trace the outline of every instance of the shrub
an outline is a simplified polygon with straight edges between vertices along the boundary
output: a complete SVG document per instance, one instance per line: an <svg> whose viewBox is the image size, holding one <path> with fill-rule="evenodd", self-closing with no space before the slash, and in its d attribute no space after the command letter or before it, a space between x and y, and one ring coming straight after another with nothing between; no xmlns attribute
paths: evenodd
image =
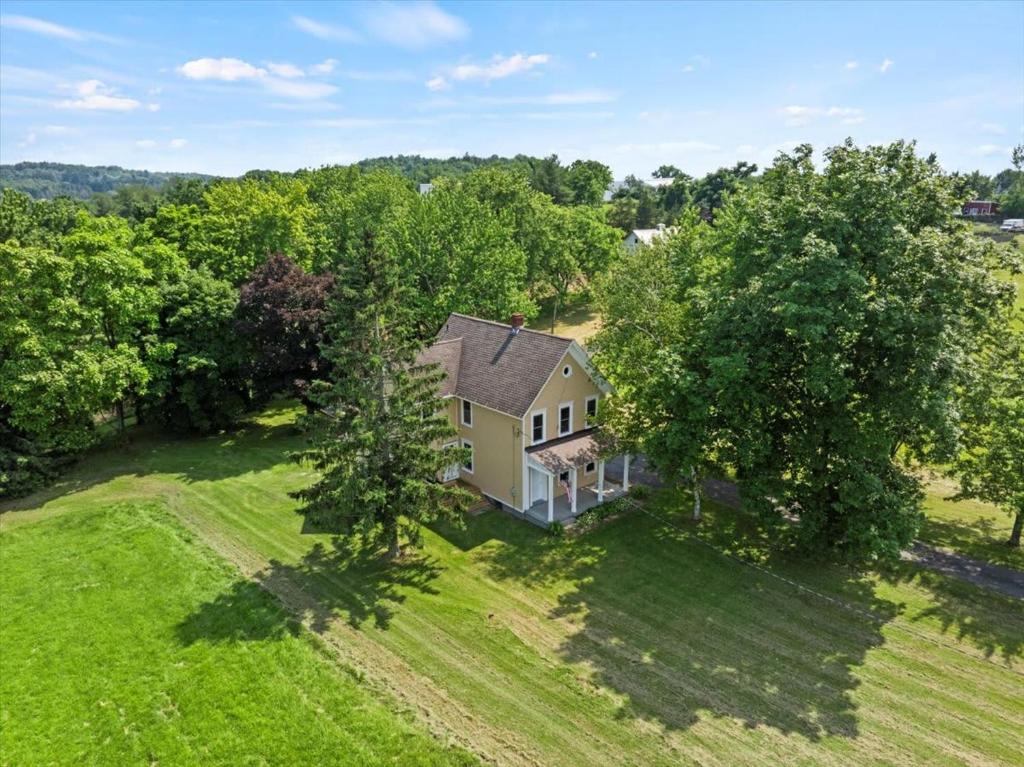
<svg viewBox="0 0 1024 767"><path fill-rule="evenodd" d="M565 531L564 525L560 522L555 521L550 524L547 529L548 534L552 537L556 538L560 538L564 537Z"/></svg>
<svg viewBox="0 0 1024 767"><path fill-rule="evenodd" d="M649 486L640 484L633 484L630 488L627 494L629 497L635 500L640 501L644 500L650 497L652 490Z"/></svg>

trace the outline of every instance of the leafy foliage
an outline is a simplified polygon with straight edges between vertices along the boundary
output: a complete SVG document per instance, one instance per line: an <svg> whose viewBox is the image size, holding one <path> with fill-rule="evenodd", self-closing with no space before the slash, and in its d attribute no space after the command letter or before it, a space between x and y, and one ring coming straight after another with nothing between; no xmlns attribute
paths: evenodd
<svg viewBox="0 0 1024 767"><path fill-rule="evenodd" d="M36 199L50 199L61 196L84 200L96 193L111 192L123 186L134 185L160 189L175 178L198 179L209 179L213 177L194 173L166 173L126 169L116 166L91 166L46 162L21 162L13 165L0 165L0 185L24 192Z"/></svg>
<svg viewBox="0 0 1024 767"><path fill-rule="evenodd" d="M253 272L249 281L242 285L237 310L236 328L247 347L244 354L247 377L251 378L258 397L264 399L277 391L291 391L304 399L310 381L322 374L322 362L318 348L323 336L327 302L333 282L331 275L309 275L284 254L275 254Z"/></svg>

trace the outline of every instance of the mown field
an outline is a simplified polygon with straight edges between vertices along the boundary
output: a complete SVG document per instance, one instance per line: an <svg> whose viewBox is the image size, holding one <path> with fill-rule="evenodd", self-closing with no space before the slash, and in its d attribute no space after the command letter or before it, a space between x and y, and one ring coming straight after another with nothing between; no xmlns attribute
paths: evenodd
<svg viewBox="0 0 1024 767"><path fill-rule="evenodd" d="M288 617L274 597L215 556L170 514L162 501L135 500L87 505L2 532L0 611L0 763L7 765L297 764L352 765L412 764L427 765L468 764L476 760L457 749L446 749L424 729L385 707L321 646L320 641Z"/></svg>
<svg viewBox="0 0 1024 767"><path fill-rule="evenodd" d="M196 440L136 439L132 448L93 455L62 483L0 517L6 599L23 607L3 616L4 664L31 666L4 687L2 742L6 757L38 725L68 754L95 753L106 738L125 739L117 706L162 690L146 673L161 681L232 657L245 671L236 686L195 692L208 700L195 711L215 710L218 700L237 715L214 720L207 738L228 721L237 733L221 736L240 743L243 733L264 730L254 749L355 708L380 718L379 703L335 704L347 694L366 702L365 689L414 712L421 724L500 764L547 765L611 764L1019 764L1024 711L1024 611L1019 603L907 565L883 574L861 574L834 567L794 564L771 557L746 519L712 505L700 530L688 526L679 500L667 495L651 504L655 516L634 513L578 539L558 541L495 510L468 520L464 530L441 526L425 531L423 551L397 566L337 545L330 536L305 528L288 493L308 483L312 474L285 458L300 443L291 426L295 411L280 406L233 434ZM120 584L147 576L166 582L168 613L133 595L108 614L94 602L112 602L88 583ZM134 736L146 744L132 758L200 727L186 706L177 722L151 715L132 718ZM259 602L259 640L237 640L221 627L251 620L254 582L276 595L319 640L311 644L274 605ZM170 545L143 546L140 560L129 557L134 527L152 519ZM318 643L339 668L352 668L364 687L334 692L338 677L323 671ZM59 573L95 549L109 550L103 575ZM95 733L60 717L56 701L66 697L81 711L93 711ZM116 629L126 641L89 640L73 663L57 658L78 638ZM287 706L232 703L245 683L256 686L256 700L284 695ZM457 758L459 752L434 750L408 733L423 761ZM191 550L208 546L240 570L239 578ZM286 658L309 678L309 698L296 691ZM10 588L8 554L21 548L18 586ZM724 548L767 567L761 572L722 556ZM343 723L311 739L325 744L348 727ZM96 516L107 520L100 535L81 535ZM161 548L184 558L169 573ZM169 515L195 538L173 532ZM29 690L50 702L26 704ZM45 582L45 599L30 587ZM103 625L128 620L125 630Z"/></svg>

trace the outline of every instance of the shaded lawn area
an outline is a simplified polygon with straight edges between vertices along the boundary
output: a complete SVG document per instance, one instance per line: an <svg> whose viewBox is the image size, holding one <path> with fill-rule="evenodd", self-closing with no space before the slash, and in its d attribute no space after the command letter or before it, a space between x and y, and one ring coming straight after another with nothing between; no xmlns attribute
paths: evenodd
<svg viewBox="0 0 1024 767"><path fill-rule="evenodd" d="M444 748L425 731L377 702L349 673L332 662L315 638L286 616L275 598L206 551L158 501L91 506L2 532L0 612L0 761L6 765L57 764L406 764L435 765L474 762L469 755Z"/></svg>
<svg viewBox="0 0 1024 767"><path fill-rule="evenodd" d="M54 491L19 504L0 524L14 532L48 517L77 516L97 506L134 497L160 497L198 536L275 594L316 633L336 657L483 756L504 764L722 764L1019 763L1019 733L1024 724L1024 611L1019 603L907 565L882 574L858 573L833 566L793 562L766 546L754 521L709 503L707 522L696 529L686 523L687 505L669 493L652 501L657 517L634 513L578 539L560 541L495 510L467 520L462 530L441 524L424 531L424 550L396 566L304 527L288 492L307 485L313 475L284 457L301 443L288 424L295 413L279 407L232 435L187 441L139 441L130 450L97 455ZM249 584L238 580L185 618L199 643L221 641L216 619L229 622ZM759 562L767 568L856 606L854 611L723 557L703 541Z"/></svg>
<svg viewBox="0 0 1024 767"><path fill-rule="evenodd" d="M559 305L553 332L556 335L572 338L584 346L597 333L601 325L600 317L585 294L573 294L566 305ZM530 329L545 332L552 332L552 315L554 311L554 300L550 298L541 302L540 313L529 325Z"/></svg>
<svg viewBox="0 0 1024 767"><path fill-rule="evenodd" d="M924 504L925 521L918 538L928 544L960 553L976 559L1024 571L1024 550L1006 546L1012 527L1013 519L1009 514L993 505L973 500L952 501L958 487L955 481L941 476L931 476L926 481L926 496Z"/></svg>

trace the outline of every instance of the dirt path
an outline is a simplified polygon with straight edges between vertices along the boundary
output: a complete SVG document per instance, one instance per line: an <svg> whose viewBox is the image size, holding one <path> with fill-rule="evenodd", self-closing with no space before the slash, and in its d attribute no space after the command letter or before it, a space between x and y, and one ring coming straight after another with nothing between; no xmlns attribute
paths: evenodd
<svg viewBox="0 0 1024 767"><path fill-rule="evenodd" d="M1024 600L1024 572L978 560L958 553L937 548L917 541L909 550L903 552L902 559L913 562L925 568L969 582L980 587ZM704 490L707 498L736 509L740 504L739 488L732 482L716 479L709 479L704 482ZM630 481L660 488L665 483L655 473L646 466L643 456L637 456L631 461ZM607 470L615 477L621 477L622 463L619 458L609 462Z"/></svg>

